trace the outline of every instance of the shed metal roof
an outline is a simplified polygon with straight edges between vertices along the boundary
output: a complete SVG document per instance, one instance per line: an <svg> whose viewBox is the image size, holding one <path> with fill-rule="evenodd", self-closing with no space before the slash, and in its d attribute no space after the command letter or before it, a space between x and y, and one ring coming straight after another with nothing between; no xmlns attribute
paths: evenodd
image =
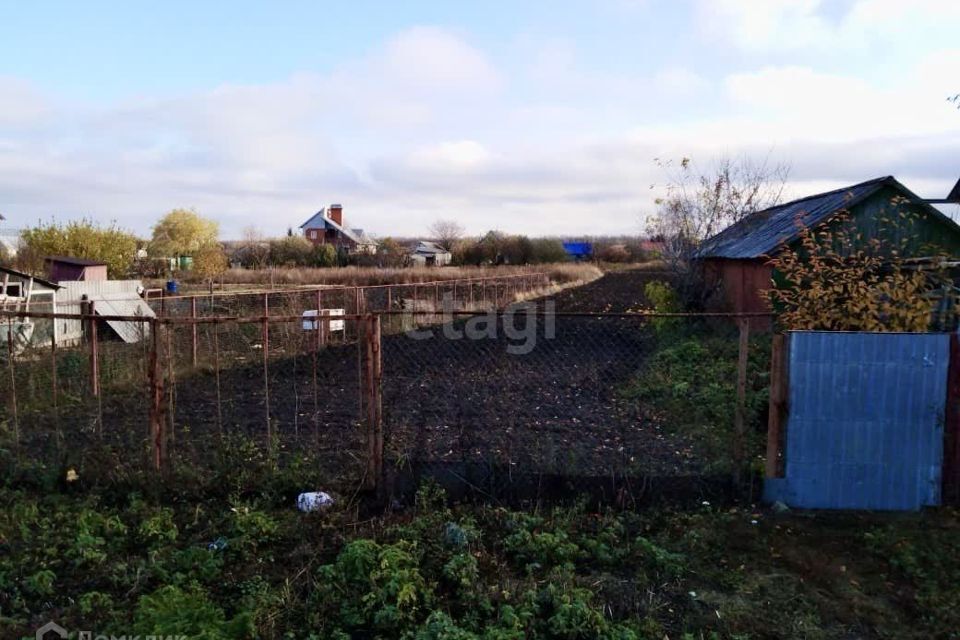
<svg viewBox="0 0 960 640"><path fill-rule="evenodd" d="M146 302L135 294L121 293L106 293L102 294L89 294L89 299L95 302L94 309L98 315L111 316L141 316L145 318L152 318L156 315ZM125 343L138 343L149 330L148 325L141 322L109 320L106 322Z"/></svg>
<svg viewBox="0 0 960 640"><path fill-rule="evenodd" d="M4 273L26 280L33 279L35 284L39 284L45 287L56 290L62 288L61 285L52 282L8 267L0 266L0 273Z"/></svg>
<svg viewBox="0 0 960 640"><path fill-rule="evenodd" d="M440 254L447 254L449 251L433 241L419 241L412 253L433 255Z"/></svg>
<svg viewBox="0 0 960 640"><path fill-rule="evenodd" d="M839 189L806 197L753 213L705 241L695 255L699 258L727 258L734 259L759 258L772 253L782 244L798 237L802 228L817 226L835 213L859 202L888 184L896 186L912 196L910 192L891 176L886 176Z"/></svg>

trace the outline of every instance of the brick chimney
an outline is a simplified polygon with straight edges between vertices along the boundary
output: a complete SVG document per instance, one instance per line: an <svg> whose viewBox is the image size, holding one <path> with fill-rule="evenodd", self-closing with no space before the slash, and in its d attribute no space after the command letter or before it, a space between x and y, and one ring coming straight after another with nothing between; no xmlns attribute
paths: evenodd
<svg viewBox="0 0 960 640"><path fill-rule="evenodd" d="M342 210L342 205L338 204L330 204L327 209L327 217L342 227L343 223Z"/></svg>

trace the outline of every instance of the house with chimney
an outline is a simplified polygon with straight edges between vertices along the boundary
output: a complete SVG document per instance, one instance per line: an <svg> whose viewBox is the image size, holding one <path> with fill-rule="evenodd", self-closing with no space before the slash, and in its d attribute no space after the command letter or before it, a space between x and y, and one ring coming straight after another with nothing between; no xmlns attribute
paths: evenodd
<svg viewBox="0 0 960 640"><path fill-rule="evenodd" d="M316 213L304 223L300 227L307 239L315 245L328 244L352 254L375 254L377 250L377 244L363 229L347 227L344 223L342 204L330 204Z"/></svg>

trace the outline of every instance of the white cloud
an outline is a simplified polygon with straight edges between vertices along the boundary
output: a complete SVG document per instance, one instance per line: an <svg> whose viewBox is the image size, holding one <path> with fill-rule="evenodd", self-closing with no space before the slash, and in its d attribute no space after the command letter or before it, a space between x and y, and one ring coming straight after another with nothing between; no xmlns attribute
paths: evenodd
<svg viewBox="0 0 960 640"><path fill-rule="evenodd" d="M896 40L930 37L943 33L955 33L956 20L960 18L960 4L954 0L856 0L843 12L843 5L815 0L700 0L698 7L699 20L703 31L748 51L779 51L811 49L836 52L862 48L869 45L889 45Z"/></svg>
<svg viewBox="0 0 960 640"><path fill-rule="evenodd" d="M681 67L669 67L658 72L654 77L654 84L659 90L669 94L685 96L694 94L704 89L707 85L707 81L700 75L688 69Z"/></svg>
<svg viewBox="0 0 960 640"><path fill-rule="evenodd" d="M158 96L96 106L60 103L18 79L0 79L0 209L16 224L49 217L90 214L147 232L153 219L174 206L192 206L219 219L228 237L252 223L273 234L298 224L325 202L342 201L349 221L381 235L416 235L438 217L458 217L476 234L491 228L539 234L635 233L664 180L652 158L691 156L704 161L721 154L769 156L793 163L796 195L892 172L940 196L954 182L956 148L960 148L960 115L944 98L960 90L960 50L934 51L906 70L892 71L889 83L801 62L760 66L724 76L676 64L616 73L592 69L569 42L527 40L513 51L529 64L497 68L486 53L453 32L432 27L407 30L327 73L300 73L273 83L222 86L181 96ZM801 23L815 2L791 4ZM787 12L761 18L779 30Z"/></svg>

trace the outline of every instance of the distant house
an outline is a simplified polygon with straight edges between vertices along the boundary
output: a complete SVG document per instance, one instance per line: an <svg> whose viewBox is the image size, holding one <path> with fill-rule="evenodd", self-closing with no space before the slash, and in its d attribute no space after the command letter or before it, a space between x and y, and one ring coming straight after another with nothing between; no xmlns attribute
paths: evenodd
<svg viewBox="0 0 960 640"><path fill-rule="evenodd" d="M452 254L440 245L434 242L428 241L419 241L418 243L409 255L411 261L414 265L425 266L441 266L448 265L452 259Z"/></svg>
<svg viewBox="0 0 960 640"><path fill-rule="evenodd" d="M377 243L365 233L363 229L345 227L343 220L343 207L339 204L332 204L319 211L299 227L307 239L315 245L329 244L348 253L363 254L375 254L377 250Z"/></svg>
<svg viewBox="0 0 960 640"><path fill-rule="evenodd" d="M845 211L850 215L848 223L866 243L882 233L891 234L891 226L880 224L881 219L896 211L910 211L917 214L917 223L909 240L909 248L918 258L928 247L935 247L939 252L953 256L960 255L960 226L891 176L886 176L839 189L806 197L753 213L704 242L694 256L703 264L707 282L720 286L728 307L735 312L761 312L770 310L761 293L771 288L774 273L768 261L786 246L795 248L803 229L827 228L837 221L838 214Z"/></svg>
<svg viewBox="0 0 960 640"><path fill-rule="evenodd" d="M662 257L666 249L666 243L660 240L644 239L639 242L640 250L649 258L657 258Z"/></svg>
<svg viewBox="0 0 960 640"><path fill-rule="evenodd" d="M63 256L47 256L44 260L48 267L49 278L54 282L71 281L102 281L108 279L108 271L106 262Z"/></svg>

